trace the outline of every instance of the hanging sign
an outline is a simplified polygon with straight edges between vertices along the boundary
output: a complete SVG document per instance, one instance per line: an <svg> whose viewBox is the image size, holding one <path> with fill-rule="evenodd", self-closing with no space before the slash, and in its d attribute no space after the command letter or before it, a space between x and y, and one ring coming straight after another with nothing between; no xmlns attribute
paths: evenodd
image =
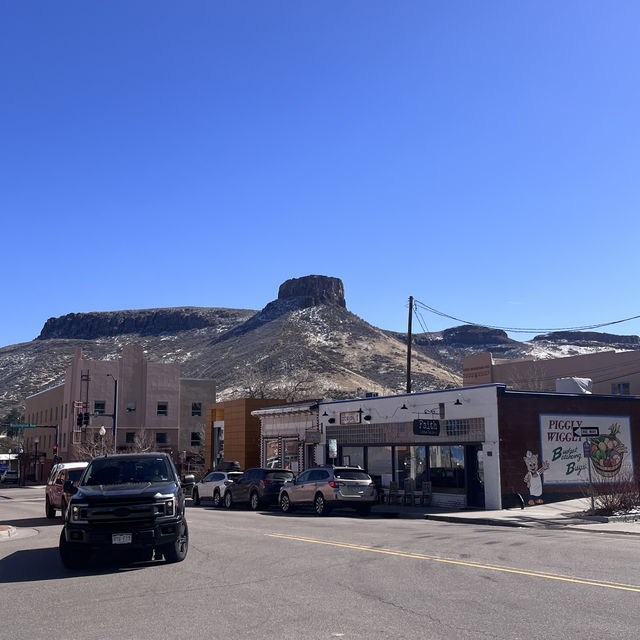
<svg viewBox="0 0 640 640"><path fill-rule="evenodd" d="M440 424L439 420L429 419L415 419L413 422L413 432L415 435L432 436L440 436Z"/></svg>

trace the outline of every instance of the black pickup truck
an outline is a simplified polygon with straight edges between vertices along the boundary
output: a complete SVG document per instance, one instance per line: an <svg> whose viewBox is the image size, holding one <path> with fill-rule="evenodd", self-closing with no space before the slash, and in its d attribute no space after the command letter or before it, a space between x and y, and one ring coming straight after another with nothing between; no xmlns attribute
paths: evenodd
<svg viewBox="0 0 640 640"><path fill-rule="evenodd" d="M185 559L188 549L188 528L185 516L185 498L183 488L171 458L166 453L136 453L103 456L92 459L76 487L69 483L63 488L72 495L66 513L59 543L61 561L68 569L81 569L87 564L92 553L103 554L107 553L134 552L140 559L149 560L162 555L167 562L179 562Z"/></svg>

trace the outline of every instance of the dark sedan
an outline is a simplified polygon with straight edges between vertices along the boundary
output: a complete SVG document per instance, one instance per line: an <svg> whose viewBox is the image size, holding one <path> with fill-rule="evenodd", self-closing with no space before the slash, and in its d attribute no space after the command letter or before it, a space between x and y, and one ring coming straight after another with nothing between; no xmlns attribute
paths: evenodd
<svg viewBox="0 0 640 640"><path fill-rule="evenodd" d="M268 468L252 468L246 470L241 477L228 486L224 495L224 504L227 509L236 504L247 504L253 510L277 505L280 489L284 483L293 480L295 474L288 469Z"/></svg>

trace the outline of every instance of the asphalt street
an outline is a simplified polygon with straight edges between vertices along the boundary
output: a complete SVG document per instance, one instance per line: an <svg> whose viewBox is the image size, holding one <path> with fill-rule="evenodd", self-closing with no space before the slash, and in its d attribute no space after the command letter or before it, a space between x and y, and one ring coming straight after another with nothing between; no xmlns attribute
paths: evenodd
<svg viewBox="0 0 640 640"><path fill-rule="evenodd" d="M62 522L44 518L43 490L38 488L0 489L0 521L15 528L16 534L0 538L0 579L4 596L0 602L1 636L17 640L121 637L137 639L168 637L237 639L288 638L504 638L636 638L640 582L638 537L583 528L499 527L484 524L443 522L420 518L397 518L381 512L365 518L343 512L321 519L306 511L287 516L276 511L217 510L207 505L188 508L191 542L187 560L170 566L160 561L132 565L96 562L81 572L71 573L62 567L56 549Z"/></svg>

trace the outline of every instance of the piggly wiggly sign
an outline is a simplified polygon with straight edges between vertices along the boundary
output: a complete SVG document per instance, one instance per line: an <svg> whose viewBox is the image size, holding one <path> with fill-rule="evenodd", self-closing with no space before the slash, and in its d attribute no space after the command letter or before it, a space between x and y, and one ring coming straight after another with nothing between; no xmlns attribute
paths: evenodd
<svg viewBox="0 0 640 640"><path fill-rule="evenodd" d="M540 414L541 458L549 463L549 469L544 472L544 484L572 484L589 482L589 465L591 465L592 478L605 475L610 479L623 470L627 475L632 472L630 420L628 416L553 415L549 414ZM597 438L580 436L582 429L597 429L601 435ZM604 468L612 472L607 474L601 473Z"/></svg>

